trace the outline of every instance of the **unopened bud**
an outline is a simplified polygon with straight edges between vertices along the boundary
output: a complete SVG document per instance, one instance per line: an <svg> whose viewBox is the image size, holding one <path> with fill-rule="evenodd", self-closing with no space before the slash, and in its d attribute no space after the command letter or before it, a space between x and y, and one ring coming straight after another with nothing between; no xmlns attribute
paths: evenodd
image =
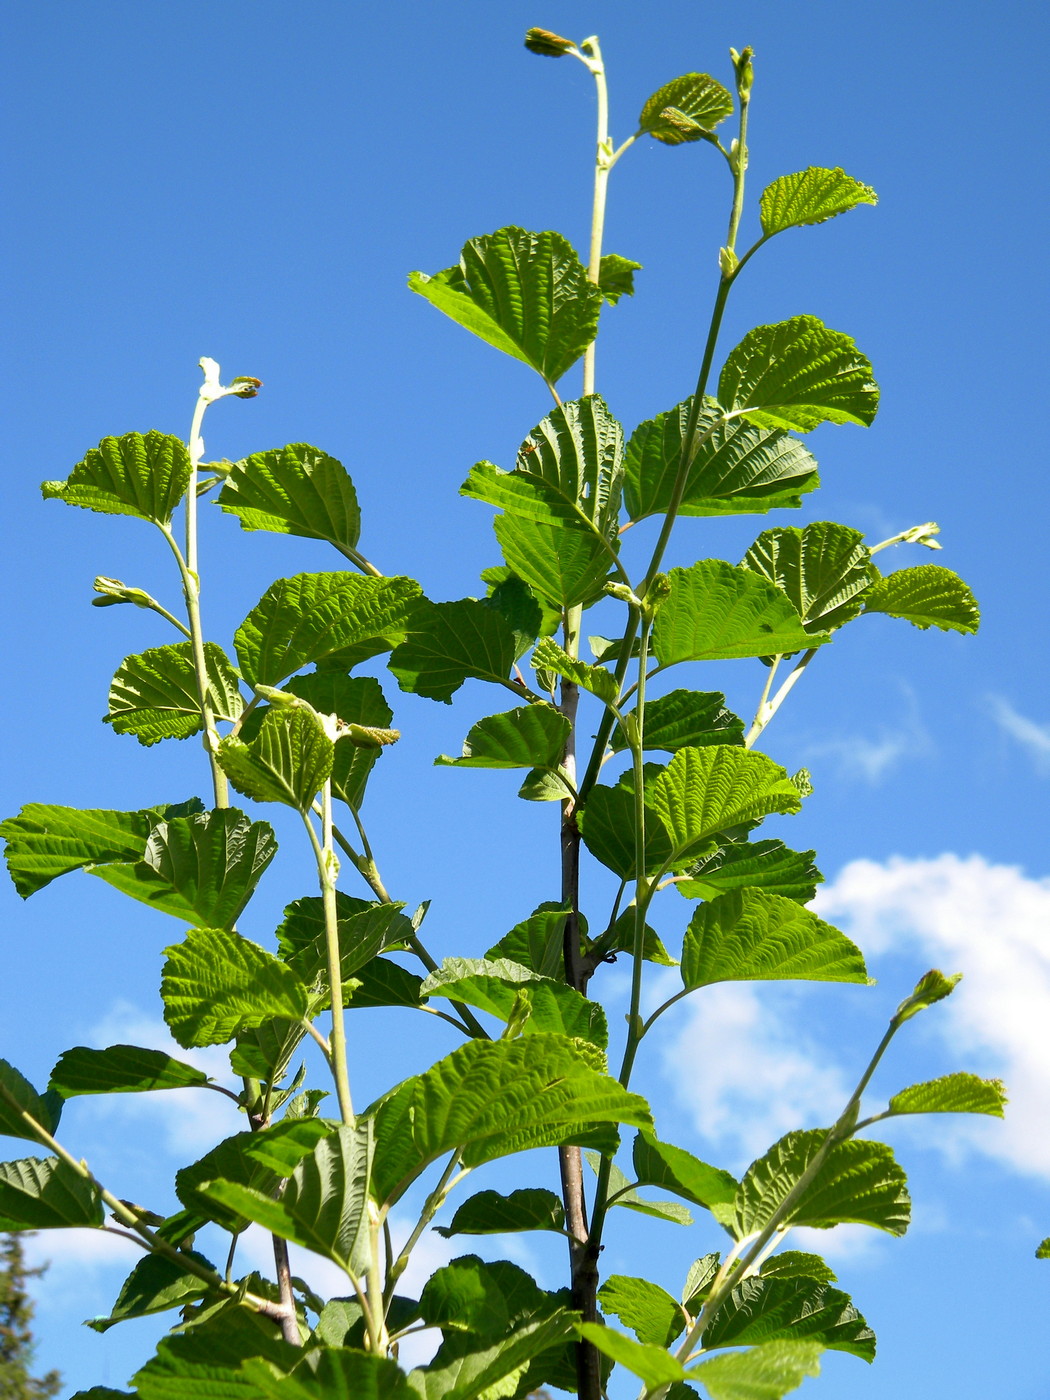
<svg viewBox="0 0 1050 1400"><path fill-rule="evenodd" d="M730 54L734 69L738 94L742 99L746 99L750 92L753 80L753 49L749 46L739 53L734 49L730 48Z"/></svg>
<svg viewBox="0 0 1050 1400"><path fill-rule="evenodd" d="M639 609L643 606L641 601L631 589L626 584L609 582L604 585L605 594Z"/></svg>
<svg viewBox="0 0 1050 1400"><path fill-rule="evenodd" d="M723 246L719 251L719 267L723 278L728 278L734 275L739 265L739 259L733 250Z"/></svg>
<svg viewBox="0 0 1050 1400"><path fill-rule="evenodd" d="M152 608L156 601L144 590L125 586L122 581L99 575L94 581L93 587L96 592L103 595L92 600L92 605L100 607L128 603L144 608Z"/></svg>
<svg viewBox="0 0 1050 1400"><path fill-rule="evenodd" d="M527 49L531 52L545 56L559 57L573 52L576 46L573 42L545 29L533 27L527 30L524 42Z"/></svg>

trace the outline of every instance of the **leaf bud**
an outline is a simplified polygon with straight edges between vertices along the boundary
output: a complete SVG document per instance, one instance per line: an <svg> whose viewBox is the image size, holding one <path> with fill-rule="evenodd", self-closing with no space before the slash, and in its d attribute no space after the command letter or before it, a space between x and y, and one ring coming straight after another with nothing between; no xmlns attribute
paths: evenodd
<svg viewBox="0 0 1050 1400"><path fill-rule="evenodd" d="M730 48L730 54L734 69L738 94L743 99L747 99L751 89L753 80L753 50L750 46L738 53L735 49Z"/></svg>
<svg viewBox="0 0 1050 1400"><path fill-rule="evenodd" d="M527 1022L531 1016L533 1007L531 990L522 987L516 994L512 1007L507 1019L506 1027L501 1039L506 1040L512 1040L522 1033Z"/></svg>
<svg viewBox="0 0 1050 1400"><path fill-rule="evenodd" d="M620 583L606 582L603 590L605 594L640 610L643 606L641 601L633 591L627 585Z"/></svg>
<svg viewBox="0 0 1050 1400"><path fill-rule="evenodd" d="M723 278L727 279L734 275L739 265L739 259L733 250L723 246L719 251L719 267Z"/></svg>
<svg viewBox="0 0 1050 1400"><path fill-rule="evenodd" d="M128 587L121 581L103 576L97 576L93 584L94 591L104 596L93 599L92 604L100 607L128 603L144 608L152 608L156 602L145 590Z"/></svg>
<svg viewBox="0 0 1050 1400"><path fill-rule="evenodd" d="M545 29L535 27L527 29L524 42L527 49L531 52L544 56L560 57L573 52L576 46L573 42Z"/></svg>
<svg viewBox="0 0 1050 1400"><path fill-rule="evenodd" d="M926 1008L951 995L963 974L946 975L935 968L924 975L917 984L912 994L901 1003L893 1018L897 1024L901 1024Z"/></svg>
<svg viewBox="0 0 1050 1400"><path fill-rule="evenodd" d="M644 596L643 609L647 620L652 621L662 604L670 594L671 586L666 574L658 573L653 578L647 588Z"/></svg>

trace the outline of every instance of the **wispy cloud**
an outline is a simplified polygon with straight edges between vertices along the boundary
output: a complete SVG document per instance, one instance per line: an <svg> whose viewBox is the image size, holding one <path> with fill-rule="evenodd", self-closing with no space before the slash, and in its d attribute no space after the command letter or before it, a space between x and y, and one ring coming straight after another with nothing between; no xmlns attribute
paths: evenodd
<svg viewBox="0 0 1050 1400"><path fill-rule="evenodd" d="M988 699L988 708L994 720L1007 735L1022 745L1035 760L1039 772L1050 776L1050 723L1041 724L1022 714L1002 696L990 695Z"/></svg>
<svg viewBox="0 0 1050 1400"><path fill-rule="evenodd" d="M875 786L896 766L906 760L923 757L933 750L932 740L922 720L917 699L909 687L901 686L905 704L905 712L896 724L880 726L875 733L832 734L804 744L804 756L808 762L823 758L836 759L839 776L844 779L859 779Z"/></svg>

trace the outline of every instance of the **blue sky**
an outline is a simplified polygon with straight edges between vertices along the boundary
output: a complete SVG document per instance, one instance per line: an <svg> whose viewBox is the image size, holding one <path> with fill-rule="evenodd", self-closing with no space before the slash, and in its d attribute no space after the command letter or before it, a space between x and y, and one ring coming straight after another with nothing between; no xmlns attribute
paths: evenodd
<svg viewBox="0 0 1050 1400"><path fill-rule="evenodd" d="M434 599L469 595L497 555L486 508L455 494L474 460L502 463L547 409L538 379L447 322L404 287L407 272L449 266L465 239L509 223L560 230L581 248L589 219L593 100L584 69L527 55L520 35L535 23L579 39L598 31L610 73L613 136L623 140L648 93L685 70L729 80L728 46L757 50L749 192L807 164L839 165L880 192L880 206L777 239L746 271L727 316L723 352L753 325L807 312L852 335L874 363L884 402L872 430L824 427L811 439L825 485L791 516L682 522L671 562L739 555L768 524L837 519L880 539L929 518L941 523L942 562L971 583L984 611L976 640L863 618L820 656L768 732L765 750L789 768L810 767L817 791L783 836L820 854L822 912L863 944L878 988L725 987L677 1010L639 1072L665 1137L735 1169L787 1128L827 1122L898 999L931 964L968 973L955 1000L912 1025L878 1080L884 1092L956 1068L1006 1077L1014 1099L1006 1124L925 1123L893 1135L916 1196L916 1224L903 1242L852 1233L822 1243L881 1340L876 1366L833 1355L810 1390L831 1399L1046 1395L1037 1336L1045 1324L1050 1268L1031 1257L1050 1226L1050 884L1045 817L1050 748L1045 655L1045 140L1046 7L1028 0L850 6L815 0L661 4L654 19L630 3L306 5L5 4L5 316L5 643L3 816L32 800L117 808L181 799L205 785L195 744L144 749L100 726L109 678L124 655L167 640L148 613L88 608L93 576L115 575L171 600L178 592L149 527L41 502L38 482L63 476L101 436L135 429L187 433L202 354L266 382L258 399L211 409L205 434L211 457L309 440L348 465L365 511L364 549L386 572L414 574ZM411 905L431 897L430 939L439 954L477 954L555 890L553 809L514 802L512 777L431 768L496 701L470 682L449 708L398 693L386 680L405 737L373 786L369 819L388 886ZM643 263L636 297L607 312L597 386L627 428L679 402L692 388L725 228L726 178L711 150L645 143L613 172L606 247ZM3 887L2 1054L40 1082L66 1046L160 1037L160 952L179 929L85 876L59 882L25 905ZM55 1262L39 1296L40 1367L61 1366L70 1385L122 1384L153 1343L151 1322L98 1336L75 1325L110 1302L129 1263L80 1238L33 1246ZM126 1196L167 1205L170 1172L236 1126L189 1103L71 1104L68 1141ZM277 574L340 567L322 544L244 533L212 510L203 529L207 625L222 641ZM451 1047L440 1033L368 1018L353 1028L361 1099ZM669 1289L716 1237L630 1218L605 1267L640 1273L639 1251ZM251 934L265 942L285 902L310 888L307 859L293 848L263 886ZM678 682L716 689L750 715L761 687L760 665L741 661ZM529 1245L528 1261L554 1286L561 1259ZM685 902L665 908L669 940L685 926ZM651 536L640 526L624 557L640 560Z"/></svg>

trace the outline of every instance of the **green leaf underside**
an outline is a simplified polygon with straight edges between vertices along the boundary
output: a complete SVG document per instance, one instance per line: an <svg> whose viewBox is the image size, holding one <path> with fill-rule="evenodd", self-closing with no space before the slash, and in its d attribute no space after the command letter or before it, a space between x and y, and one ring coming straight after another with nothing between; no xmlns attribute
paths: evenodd
<svg viewBox="0 0 1050 1400"><path fill-rule="evenodd" d="M614 547L589 529L568 524L553 525L516 515L500 515L493 522L493 529L508 567L528 584L542 601L557 609L579 606L587 607L602 596L605 580L613 564L610 549Z"/></svg>
<svg viewBox="0 0 1050 1400"><path fill-rule="evenodd" d="M864 599L865 613L883 613L906 620L923 630L933 626L945 631L951 630L966 634L977 633L980 620L980 612L972 591L954 572L937 565L921 565L896 571L878 580Z"/></svg>
<svg viewBox="0 0 1050 1400"><path fill-rule="evenodd" d="M763 233L768 237L792 227L818 224L863 204L877 205L877 197L873 189L848 175L840 168L810 167L802 171L777 178L763 191L760 201L760 214Z"/></svg>
<svg viewBox="0 0 1050 1400"><path fill-rule="evenodd" d="M250 1359L243 1362L240 1369L251 1389L243 1392L244 1400L420 1400L418 1392L396 1362L353 1349L328 1347L310 1351L291 1375L285 1376L275 1365L264 1360Z"/></svg>
<svg viewBox="0 0 1050 1400"><path fill-rule="evenodd" d="M587 280L586 272L569 243L556 232L535 233L511 226L469 241L462 250L459 264L429 277L416 271L409 276L409 286L456 322L496 348L532 367L553 385L583 353L596 334L602 298L599 288Z"/></svg>
<svg viewBox="0 0 1050 1400"><path fill-rule="evenodd" d="M534 668L549 670L594 694L605 703L615 703L619 688L614 675L603 667L590 665L570 656L552 637L542 637L536 645L531 663Z"/></svg>
<svg viewBox="0 0 1050 1400"><path fill-rule="evenodd" d="M869 550L864 544L861 532L829 522L815 522L802 529L783 527L764 532L748 550L742 563L785 592L800 616L807 631L831 630L849 621L861 612L864 595L872 581Z"/></svg>
<svg viewBox="0 0 1050 1400"><path fill-rule="evenodd" d="M337 929L343 979L350 979L383 951L402 948L412 939L412 926L403 913L403 904L363 901L336 891ZM305 897L286 907L283 921L276 932L280 954L305 986L327 988L328 977L326 932L322 898Z"/></svg>
<svg viewBox="0 0 1050 1400"><path fill-rule="evenodd" d="M684 747L701 747L714 744L743 745L743 721L726 708L724 695L718 692L698 692L678 689L664 696L647 702L644 715L643 748L647 750L661 750L673 753ZM617 724L610 738L610 748L616 753L629 747L622 728Z"/></svg>
<svg viewBox="0 0 1050 1400"><path fill-rule="evenodd" d="M866 1140L850 1139L833 1146L815 1176L780 1223L826 1228L843 1222L870 1225L901 1236L906 1230L911 1216L905 1176L887 1145ZM825 1130L790 1132L749 1168L742 1181L734 1203L731 1229L737 1239L763 1229L820 1149L826 1136Z"/></svg>
<svg viewBox="0 0 1050 1400"><path fill-rule="evenodd" d="M816 461L804 444L782 429L764 429L742 418L720 423L723 411L715 399L705 399L698 420L694 447L678 514L697 517L733 514L764 514L773 509L798 508L802 496L820 485ZM687 424L693 400L689 399L636 427L627 445L624 480L624 503L631 521L668 511L682 455Z"/></svg>
<svg viewBox="0 0 1050 1400"><path fill-rule="evenodd" d="M552 1191L541 1188L521 1188L505 1196L493 1190L482 1191L469 1198L457 1209L448 1227L435 1227L435 1232L446 1238L459 1234L481 1235L540 1230L563 1232L565 1228L564 1206Z"/></svg>
<svg viewBox="0 0 1050 1400"><path fill-rule="evenodd" d="M638 118L639 134L648 134L665 144L672 146L702 139L733 111L733 98L723 86L707 74L691 73L677 78L662 86L647 99Z"/></svg>
<svg viewBox="0 0 1050 1400"><path fill-rule="evenodd" d="M238 517L244 530L261 530L325 540L341 550L353 549L359 541L361 520L356 492L347 470L337 459L307 444L297 443L270 451L255 453L233 466L217 499L222 510Z"/></svg>
<svg viewBox="0 0 1050 1400"><path fill-rule="evenodd" d="M607 1326L594 1323L581 1322L575 1325L580 1336L594 1345L598 1350L642 1379L648 1390L682 1380L688 1373L681 1363L662 1346L633 1340Z"/></svg>
<svg viewBox="0 0 1050 1400"><path fill-rule="evenodd" d="M674 1299L661 1287L644 1279L614 1274L609 1276L597 1291L603 1313L616 1316L633 1331L639 1342L666 1348L684 1330L685 1322L682 1310Z"/></svg>
<svg viewBox="0 0 1050 1400"><path fill-rule="evenodd" d="M210 1081L205 1073L162 1052L118 1043L101 1050L79 1046L63 1052L51 1073L50 1086L65 1098L87 1094L141 1092L203 1086Z"/></svg>
<svg viewBox="0 0 1050 1400"><path fill-rule="evenodd" d="M705 1163L684 1149L657 1140L651 1133L640 1133L635 1140L633 1151L633 1165L640 1185L655 1186L669 1191L703 1207L731 1203L740 1185L730 1173Z"/></svg>
<svg viewBox="0 0 1050 1400"><path fill-rule="evenodd" d="M585 1040L604 1050L608 1043L608 1029L603 1008L563 982L540 976L528 968L508 960L482 960L453 958L443 960L440 970L425 978L420 995L447 997L490 1013L507 1022L514 1010L517 996L522 989L528 990L531 1001L531 1013L523 1028L526 1033L555 1033Z"/></svg>
<svg viewBox="0 0 1050 1400"><path fill-rule="evenodd" d="M94 864L139 860L153 827L160 821L203 810L198 799L184 804L158 807L129 812L98 809L81 809L33 803L23 807L18 815L0 823L0 834L6 842L6 861L14 885L24 899L59 876Z"/></svg>
<svg viewBox="0 0 1050 1400"><path fill-rule="evenodd" d="M536 1034L508 1042L469 1042L422 1074L405 1082L380 1104L376 1112L376 1157L373 1189L379 1201L394 1201L432 1160L455 1147L462 1147L464 1165L473 1166L528 1148L582 1140L616 1143L615 1122L648 1128L651 1122L645 1100L622 1089L614 1080L592 1068L568 1039L560 1036Z"/></svg>
<svg viewBox="0 0 1050 1400"><path fill-rule="evenodd" d="M605 301L615 305L623 295L634 295L634 272L643 269L641 264L617 254L604 254L600 260L598 284Z"/></svg>
<svg viewBox="0 0 1050 1400"><path fill-rule="evenodd" d="M687 1226L693 1224L693 1214L678 1201L654 1200L640 1196L627 1175L614 1163L610 1163L606 1169L608 1176L608 1198L611 1206L623 1208L671 1223ZM601 1170L602 1159L598 1152L588 1151L584 1154L592 1171L597 1176Z"/></svg>
<svg viewBox="0 0 1050 1400"><path fill-rule="evenodd" d="M768 1343L743 1352L727 1353L703 1362L688 1373L703 1384L712 1400L777 1400L799 1386L805 1378L819 1375L819 1360L822 1350L820 1343L785 1341Z"/></svg>
<svg viewBox="0 0 1050 1400"><path fill-rule="evenodd" d="M68 503L108 514L130 515L165 526L188 485L191 467L185 443L173 436L151 431L145 435L134 433L104 438L96 449L90 449L65 482L50 481L42 483L41 490L45 499L61 499Z"/></svg>
<svg viewBox="0 0 1050 1400"><path fill-rule="evenodd" d="M434 763L441 766L512 769L540 767L557 767L561 760L571 729L569 720L551 705L534 704L482 719L472 727L464 741L462 755L456 759L442 754Z"/></svg>
<svg viewBox="0 0 1050 1400"><path fill-rule="evenodd" d="M232 928L276 853L277 844L268 822L253 822L235 807L159 822L151 832L142 861L95 867L91 873L136 899L160 911L198 926Z"/></svg>
<svg viewBox="0 0 1050 1400"><path fill-rule="evenodd" d="M829 329L815 316L799 316L780 323L757 327L729 354L720 376L718 400L727 412L746 413L750 421L763 428L780 428L808 432L824 421L870 426L878 408L878 389L872 377L872 367L849 336Z"/></svg>
<svg viewBox="0 0 1050 1400"><path fill-rule="evenodd" d="M934 1080L911 1086L895 1094L889 1101L889 1110L892 1115L952 1112L978 1113L1001 1117L1007 1100L1002 1082L995 1079L987 1080L968 1073L958 1072Z"/></svg>
<svg viewBox="0 0 1050 1400"><path fill-rule="evenodd" d="M669 571L670 592L656 616L653 631L653 650L662 668L687 661L731 659L789 653L827 642L825 635L808 633L791 601L776 586L749 569L718 560L704 560L686 569L676 568Z"/></svg>
<svg viewBox="0 0 1050 1400"><path fill-rule="evenodd" d="M210 1287L204 1280L184 1270L175 1261L161 1255L148 1255L138 1261L124 1282L108 1316L91 1319L87 1325L102 1334L121 1321L160 1313L186 1304L207 1294ZM190 1250L189 1256L200 1264L214 1268L204 1256Z"/></svg>
<svg viewBox="0 0 1050 1400"><path fill-rule="evenodd" d="M257 1026L248 1027L238 1032L234 1046L230 1052L231 1067L236 1074L257 1078L268 1083L276 1083L285 1075L292 1057L306 1033L301 1021L278 1017L265 1019Z"/></svg>
<svg viewBox="0 0 1050 1400"><path fill-rule="evenodd" d="M111 682L106 720L118 734L134 734L145 747L167 738L184 739L200 731L203 725L191 644L187 641L152 649L125 658ZM245 706L236 674L221 647L206 641L204 647L210 705L215 720L235 722Z"/></svg>
<svg viewBox="0 0 1050 1400"><path fill-rule="evenodd" d="M415 609L405 640L392 651L389 665L402 690L450 703L451 697L468 678L500 683L506 681L514 661L515 642L511 627L497 611L474 599L464 600L438 604L424 602Z"/></svg>
<svg viewBox="0 0 1050 1400"><path fill-rule="evenodd" d="M805 980L868 983L862 953L845 935L790 898L753 888L729 891L697 907L685 933L681 966L684 987L692 989L722 981L743 980Z"/></svg>
<svg viewBox="0 0 1050 1400"><path fill-rule="evenodd" d="M56 1125L53 1114L44 1100L26 1078L6 1060L0 1059L0 1085L4 1092L0 1097L0 1137L12 1137L39 1143L39 1138L21 1116L19 1109L24 1111L47 1131L52 1132ZM8 1101L8 1096L14 1099L18 1107Z"/></svg>
<svg viewBox="0 0 1050 1400"><path fill-rule="evenodd" d="M0 1162L0 1230L14 1231L81 1227L101 1227L105 1214L97 1188L77 1173L70 1165L54 1157L44 1159L29 1158Z"/></svg>
<svg viewBox="0 0 1050 1400"><path fill-rule="evenodd" d="M736 1286L714 1315L704 1333L704 1347L712 1349L785 1340L808 1340L821 1343L825 1347L848 1352L870 1362L875 1358L876 1336L845 1293L809 1277L749 1277Z"/></svg>
<svg viewBox="0 0 1050 1400"><path fill-rule="evenodd" d="M570 907L567 903L546 903L539 906L528 918L517 925L484 954L489 959L506 959L523 965L542 977L556 978L564 966L563 932Z"/></svg>
<svg viewBox="0 0 1050 1400"><path fill-rule="evenodd" d="M161 988L165 1019L176 1041L185 1048L226 1043L241 1031L276 1017L299 1021L307 1011L307 991L293 971L282 961L236 933L221 929L192 929L182 943L167 948Z"/></svg>
<svg viewBox="0 0 1050 1400"><path fill-rule="evenodd" d="M322 671L294 677L285 683L283 689L305 700L320 714L334 714L345 723L383 729L389 728L393 720L393 713L377 680L369 676L350 677L336 671ZM368 778L383 749L366 749L349 742L339 742L335 746L331 779L333 794L357 811L361 806Z"/></svg>
<svg viewBox="0 0 1050 1400"><path fill-rule="evenodd" d="M446 1342L430 1364L411 1373L410 1380L414 1392L412 1400L497 1400L498 1396L516 1393L518 1381L525 1375L534 1359L548 1353L573 1334L571 1315L562 1309L536 1321L528 1322L493 1344L467 1351Z"/></svg>
<svg viewBox="0 0 1050 1400"><path fill-rule="evenodd" d="M306 709L269 708L257 733L249 744L231 735L222 740L217 751L219 764L237 791L256 801L281 803L306 813L332 771L335 746L327 736L317 716Z"/></svg>
<svg viewBox="0 0 1050 1400"><path fill-rule="evenodd" d="M403 577L382 578L362 577L347 573L301 574L274 582L235 633L235 646L242 673L251 684L279 685L281 681L310 664L345 670L398 644L406 633L409 615L421 596L417 582Z"/></svg>
<svg viewBox="0 0 1050 1400"><path fill-rule="evenodd" d="M685 897L709 900L732 889L759 887L771 894L783 895L804 905L814 898L817 884L823 882L823 876L813 863L815 851L795 852L778 840L766 840L752 843L742 842L723 846L691 867L687 878L677 881L677 888Z"/></svg>
<svg viewBox="0 0 1050 1400"><path fill-rule="evenodd" d="M628 907L618 918L612 928L598 940L603 953L614 952L634 953L636 926L636 917L634 908ZM645 925L643 933L642 958L662 966L677 966L677 960L670 955L655 931L649 925Z"/></svg>

